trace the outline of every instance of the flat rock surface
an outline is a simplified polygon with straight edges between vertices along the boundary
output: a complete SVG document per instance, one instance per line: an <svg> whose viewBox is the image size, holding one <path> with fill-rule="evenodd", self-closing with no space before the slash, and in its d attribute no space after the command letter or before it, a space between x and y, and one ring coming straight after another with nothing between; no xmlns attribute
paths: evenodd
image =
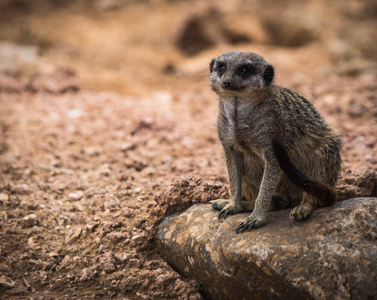
<svg viewBox="0 0 377 300"><path fill-rule="evenodd" d="M221 222L217 217L218 212L213 210L210 205L196 204L184 212L166 219L161 223L158 230L157 243L161 253L175 269L185 276L197 278L205 295L212 299L273 299L277 298L292 299L375 299L377 295L377 198L356 198L339 202L332 206L316 210L308 221L298 223L288 219L289 210L270 213L270 220L267 225L257 230L241 234L235 234L236 227L248 213L232 216Z"/></svg>

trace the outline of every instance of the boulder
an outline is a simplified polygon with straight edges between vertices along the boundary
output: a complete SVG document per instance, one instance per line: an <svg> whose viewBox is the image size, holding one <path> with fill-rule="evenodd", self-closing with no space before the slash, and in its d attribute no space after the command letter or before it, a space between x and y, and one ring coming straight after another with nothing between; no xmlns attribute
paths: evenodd
<svg viewBox="0 0 377 300"><path fill-rule="evenodd" d="M305 222L296 222L289 219L289 210L271 212L269 223L263 227L246 233L236 234L235 229L248 213L231 216L221 222L217 217L218 212L213 210L210 205L202 204L194 205L184 212L169 217L159 225L157 235L157 245L162 256L183 276L196 279L200 284L204 295L211 299L377 299L377 198L355 198L336 203L332 206L315 210L312 216Z"/></svg>

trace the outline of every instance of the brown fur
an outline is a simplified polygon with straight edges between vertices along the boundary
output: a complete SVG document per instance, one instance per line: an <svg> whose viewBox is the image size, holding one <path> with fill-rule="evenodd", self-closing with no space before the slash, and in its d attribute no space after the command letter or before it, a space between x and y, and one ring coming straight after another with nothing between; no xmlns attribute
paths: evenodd
<svg viewBox="0 0 377 300"><path fill-rule="evenodd" d="M229 51L212 61L210 67L211 87L219 95L219 112L217 126L219 137L223 145L230 183L231 200L218 199L212 202L212 207L220 210L219 217L244 211L254 211L237 227L236 232L241 232L260 227L267 222L267 211L284 208L292 205L296 207L289 213L292 219L301 220L307 218L315 207L330 205L334 200L333 190L340 171L341 158L339 153L341 146L340 137L328 126L309 101L295 92L273 84L274 70L263 58L254 53Z"/></svg>

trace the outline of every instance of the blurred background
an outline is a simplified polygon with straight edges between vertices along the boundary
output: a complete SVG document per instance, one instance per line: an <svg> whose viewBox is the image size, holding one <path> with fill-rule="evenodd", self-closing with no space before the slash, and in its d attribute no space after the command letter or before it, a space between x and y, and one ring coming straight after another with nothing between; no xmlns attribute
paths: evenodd
<svg viewBox="0 0 377 300"><path fill-rule="evenodd" d="M38 72L46 73L62 69L71 74L75 74L87 88L103 91L111 91L124 94L144 95L151 91L187 88L188 81L194 85L198 82L207 84L207 67L210 59L230 49L258 52L277 67L277 81L282 84L292 84L305 78L316 79L335 75L354 76L362 75L375 76L377 68L377 0L336 0L332 1L322 0L242 0L220 1L166 0L0 0L0 73L16 78L31 76Z"/></svg>

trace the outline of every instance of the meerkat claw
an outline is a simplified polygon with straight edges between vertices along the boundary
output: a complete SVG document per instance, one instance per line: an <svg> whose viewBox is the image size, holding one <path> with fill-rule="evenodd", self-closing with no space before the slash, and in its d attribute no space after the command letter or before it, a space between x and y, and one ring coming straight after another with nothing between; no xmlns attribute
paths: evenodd
<svg viewBox="0 0 377 300"><path fill-rule="evenodd" d="M236 229L235 231L237 234L249 231L252 229L260 228L261 226L267 222L267 219L263 217L253 217L249 216L243 221L241 223Z"/></svg>

